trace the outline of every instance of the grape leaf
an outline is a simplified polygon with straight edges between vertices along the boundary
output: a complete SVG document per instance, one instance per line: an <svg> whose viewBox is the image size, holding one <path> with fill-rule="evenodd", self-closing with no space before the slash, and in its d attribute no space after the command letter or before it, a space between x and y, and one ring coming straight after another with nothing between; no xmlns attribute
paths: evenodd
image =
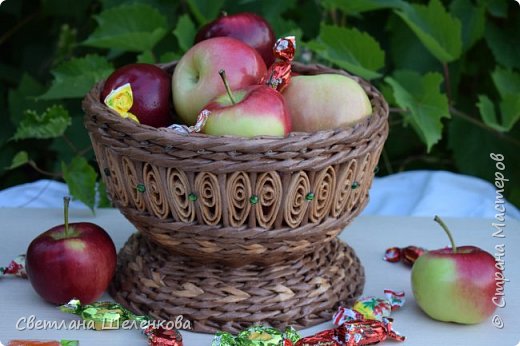
<svg viewBox="0 0 520 346"><path fill-rule="evenodd" d="M98 198L97 207L102 208L110 208L112 205L111 201L108 197L107 191L106 189L106 185L101 179L97 184L97 192Z"/></svg>
<svg viewBox="0 0 520 346"><path fill-rule="evenodd" d="M184 15L179 18L176 28L173 32L178 41L179 45L183 52L185 52L190 49L193 45L194 40L196 33L196 29L194 24L188 15Z"/></svg>
<svg viewBox="0 0 520 346"><path fill-rule="evenodd" d="M482 6L477 7L472 4L470 0L454 0L450 6L450 11L460 19L462 26L462 39L463 51L466 51L474 45L478 40L482 38L484 34L486 21L485 14L485 8Z"/></svg>
<svg viewBox="0 0 520 346"><path fill-rule="evenodd" d="M24 117L18 126L13 137L14 140L29 139L27 138L44 139L60 137L71 124L71 118L67 110L62 105L53 105L39 115L36 111L31 110L27 110Z"/></svg>
<svg viewBox="0 0 520 346"><path fill-rule="evenodd" d="M404 5L402 0L347 0L349 1L341 0L323 0L319 2L324 8L329 10L338 9L342 11L347 14L358 13L382 9L393 8L400 8Z"/></svg>
<svg viewBox="0 0 520 346"><path fill-rule="evenodd" d="M405 120L410 123L426 145L428 151L441 139L443 126L441 118L450 118L447 97L439 91L443 78L441 74L432 72L422 75L414 71L405 70L395 71L392 77L385 78L385 81L392 86L397 104L404 109L408 110L409 114L405 116Z"/></svg>
<svg viewBox="0 0 520 346"><path fill-rule="evenodd" d="M145 51L137 56L137 62L139 63L143 63L154 64L155 62L155 58L152 51Z"/></svg>
<svg viewBox="0 0 520 346"><path fill-rule="evenodd" d="M25 151L19 151L13 158L11 164L9 167L5 168L7 170L11 170L17 168L26 164L29 162L29 157L27 152Z"/></svg>
<svg viewBox="0 0 520 346"><path fill-rule="evenodd" d="M486 24L485 38L487 44L491 50L497 62L508 68L516 68L520 69L520 35L518 35L520 28L520 21L516 21L505 27L499 28L494 24L490 22Z"/></svg>
<svg viewBox="0 0 520 346"><path fill-rule="evenodd" d="M510 70L497 67L492 74L492 78L495 85L498 91L502 98L510 96L520 96L520 73Z"/></svg>
<svg viewBox="0 0 520 346"><path fill-rule="evenodd" d="M204 0L187 0L188 5L192 14L193 14L199 25L203 25L217 17L225 2L225 0L214 0L210 1Z"/></svg>
<svg viewBox="0 0 520 346"><path fill-rule="evenodd" d="M106 48L137 52L150 51L163 38L167 31L167 19L156 9L145 4L136 4L123 5L107 9L95 17L98 24L97 29L82 44L100 48Z"/></svg>
<svg viewBox="0 0 520 346"><path fill-rule="evenodd" d="M93 213L94 209L96 197L96 182L97 174L93 167L89 164L85 158L77 156L69 164L61 163L62 167L63 177L69 188L69 192L75 199L79 200L89 207Z"/></svg>
<svg viewBox="0 0 520 346"><path fill-rule="evenodd" d="M113 70L113 66L103 57L96 55L86 55L85 57L79 58L74 58L61 64L55 69L51 71L54 77L52 84L48 91L39 97L39 99L45 99L82 98L93 86L97 82L102 79L107 77Z"/></svg>
<svg viewBox="0 0 520 346"><path fill-rule="evenodd" d="M437 59L443 63L448 63L460 57L462 50L461 22L446 11L440 0L431 0L428 5L406 5L396 12L403 20L415 33L420 40Z"/></svg>
<svg viewBox="0 0 520 346"><path fill-rule="evenodd" d="M24 111L28 109L32 109L38 112L43 111L52 104L41 100L37 100L36 97L44 92L45 88L36 80L26 73L24 73L21 78L17 87L9 90L8 93L8 101L11 124L18 125L23 118Z"/></svg>
<svg viewBox="0 0 520 346"><path fill-rule="evenodd" d="M348 71L368 79L376 78L381 76L377 71L385 65L385 54L376 40L366 32L361 32L355 28L351 29L330 25L322 25L318 39L304 44L324 59L329 61Z"/></svg>

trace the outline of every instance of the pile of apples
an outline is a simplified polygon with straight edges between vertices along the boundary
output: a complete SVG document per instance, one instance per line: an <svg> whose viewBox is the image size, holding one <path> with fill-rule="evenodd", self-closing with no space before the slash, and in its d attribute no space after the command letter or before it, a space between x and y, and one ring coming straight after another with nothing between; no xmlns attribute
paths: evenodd
<svg viewBox="0 0 520 346"><path fill-rule="evenodd" d="M129 82L133 95L133 105L129 111L136 116L140 123L156 127L166 127L175 123L194 125L200 112L207 109L210 114L201 132L212 135L229 135L242 137L267 136L287 136L291 131L310 132L349 127L372 114L371 102L363 89L354 79L338 74L301 75L293 74L288 85L281 93L261 82L275 58L273 54L275 39L272 29L265 19L253 13L240 13L232 15L224 15L202 27L197 33L194 46L190 48L178 62L172 76L153 64L131 64L116 70L107 80L101 94L102 102L114 90Z"/></svg>

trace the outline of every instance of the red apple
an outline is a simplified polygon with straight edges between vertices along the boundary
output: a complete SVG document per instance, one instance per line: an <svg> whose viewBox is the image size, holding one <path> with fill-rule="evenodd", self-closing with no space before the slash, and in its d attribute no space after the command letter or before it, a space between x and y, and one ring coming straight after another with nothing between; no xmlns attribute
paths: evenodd
<svg viewBox="0 0 520 346"><path fill-rule="evenodd" d="M337 74L320 74L318 75L300 75L292 77L288 85L283 92L287 105L292 117L293 131L302 132L313 132L332 129L349 127L373 113L370 101L366 93L356 81L349 77Z"/></svg>
<svg viewBox="0 0 520 346"><path fill-rule="evenodd" d="M222 69L226 70L230 86L233 90L259 83L266 72L266 66L257 51L239 40L227 37L218 37L202 41L191 48L180 60L175 69L172 79L173 100L177 114L189 125L195 124L198 114L209 101L226 91L217 71Z"/></svg>
<svg viewBox="0 0 520 346"><path fill-rule="evenodd" d="M239 40L254 48L259 52L268 67L274 62L273 49L275 41L275 36L271 27L265 19L253 13L244 12L232 15L228 15L225 13L220 17L202 27L198 32L195 38L195 43L199 42L206 39L216 37L231 37Z"/></svg>
<svg viewBox="0 0 520 346"><path fill-rule="evenodd" d="M501 270L497 268L495 258L489 253L475 246L466 246L456 247L450 232L440 218L436 216L435 221L439 222L448 235L453 247L426 252L417 259L412 268L412 287L414 296L420 308L433 319L448 322L455 322L465 324L479 323L491 316L496 307L493 301L497 287L496 280L502 276Z"/></svg>
<svg viewBox="0 0 520 346"><path fill-rule="evenodd" d="M68 224L68 207L69 199L65 197L65 223L54 227L36 237L28 247L26 259L26 269L28 277L35 291L43 298L51 303L59 305L64 304L74 298L79 299L82 303L87 304L92 302L99 298L108 286L114 274L116 265L116 250L113 242L108 234L100 227L92 223L84 222Z"/></svg>
<svg viewBox="0 0 520 346"><path fill-rule="evenodd" d="M242 137L269 136L286 136L291 130L291 120L282 95L277 91L272 88L265 85L253 85L245 88L233 91L226 87L227 93L221 95L214 99L207 105L203 108L211 112L203 128L203 133L214 135L230 135ZM220 72L225 84L227 84L224 71Z"/></svg>
<svg viewBox="0 0 520 346"><path fill-rule="evenodd" d="M105 82L101 95L102 103L111 91L129 83L131 87L133 96L133 104L129 111L131 113L137 117L140 123L155 127L165 127L173 124L173 117L171 111L171 78L165 71L155 65L142 63L136 63L123 66L112 73Z"/></svg>

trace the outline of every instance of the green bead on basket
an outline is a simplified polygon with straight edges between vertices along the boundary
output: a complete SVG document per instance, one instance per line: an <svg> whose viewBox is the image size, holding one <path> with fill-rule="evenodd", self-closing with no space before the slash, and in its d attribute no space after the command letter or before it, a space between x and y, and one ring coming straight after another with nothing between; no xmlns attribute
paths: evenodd
<svg viewBox="0 0 520 346"><path fill-rule="evenodd" d="M140 183L141 184L137 184L136 186L136 190L141 193L144 193L146 191L146 187L145 185Z"/></svg>
<svg viewBox="0 0 520 346"><path fill-rule="evenodd" d="M305 197L305 198L307 201L311 201L315 198L315 194L311 192L309 192Z"/></svg>
<svg viewBox="0 0 520 346"><path fill-rule="evenodd" d="M254 205L258 203L259 199L257 195L252 195L249 200L252 205Z"/></svg>
<svg viewBox="0 0 520 346"><path fill-rule="evenodd" d="M194 202L196 201L198 197L197 196L195 193L189 193L188 196L188 200Z"/></svg>
<svg viewBox="0 0 520 346"><path fill-rule="evenodd" d="M360 186L359 182L355 181L354 181L351 186L351 187L353 190L358 188Z"/></svg>

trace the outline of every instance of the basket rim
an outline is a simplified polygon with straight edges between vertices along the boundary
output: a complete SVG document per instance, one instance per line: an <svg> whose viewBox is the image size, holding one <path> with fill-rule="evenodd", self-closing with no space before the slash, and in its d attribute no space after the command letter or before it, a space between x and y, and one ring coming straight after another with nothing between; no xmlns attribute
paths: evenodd
<svg viewBox="0 0 520 346"><path fill-rule="evenodd" d="M361 138L381 127L383 123L387 121L389 112L388 105L380 91L371 84L360 77L351 74L343 70L335 69L319 64L306 65L295 61L292 66L298 71L302 70L307 74L325 74L330 73L344 75L357 81L367 94L371 102L373 111L371 115L350 127L325 130L314 132L290 132L287 137L259 136L250 138L226 135L218 136L199 133L195 133L188 135L179 134L170 129L164 128L159 128L137 123L131 120L122 118L113 110L100 101L101 90L105 83L105 79L96 83L83 99L82 108L85 114L85 124L88 129L88 122L95 117L112 128L134 138L139 141L154 143L168 147L169 143L173 146L188 144L203 147L210 139L214 148L221 146L222 152L231 150L228 145L234 146L240 143L243 150L245 145L248 149L259 148L263 151L269 150L271 146L279 147L294 144L302 145L302 141L313 143L318 142L322 139L327 141L335 137L346 137ZM172 71L178 61L173 61L166 64L156 64L161 68Z"/></svg>

